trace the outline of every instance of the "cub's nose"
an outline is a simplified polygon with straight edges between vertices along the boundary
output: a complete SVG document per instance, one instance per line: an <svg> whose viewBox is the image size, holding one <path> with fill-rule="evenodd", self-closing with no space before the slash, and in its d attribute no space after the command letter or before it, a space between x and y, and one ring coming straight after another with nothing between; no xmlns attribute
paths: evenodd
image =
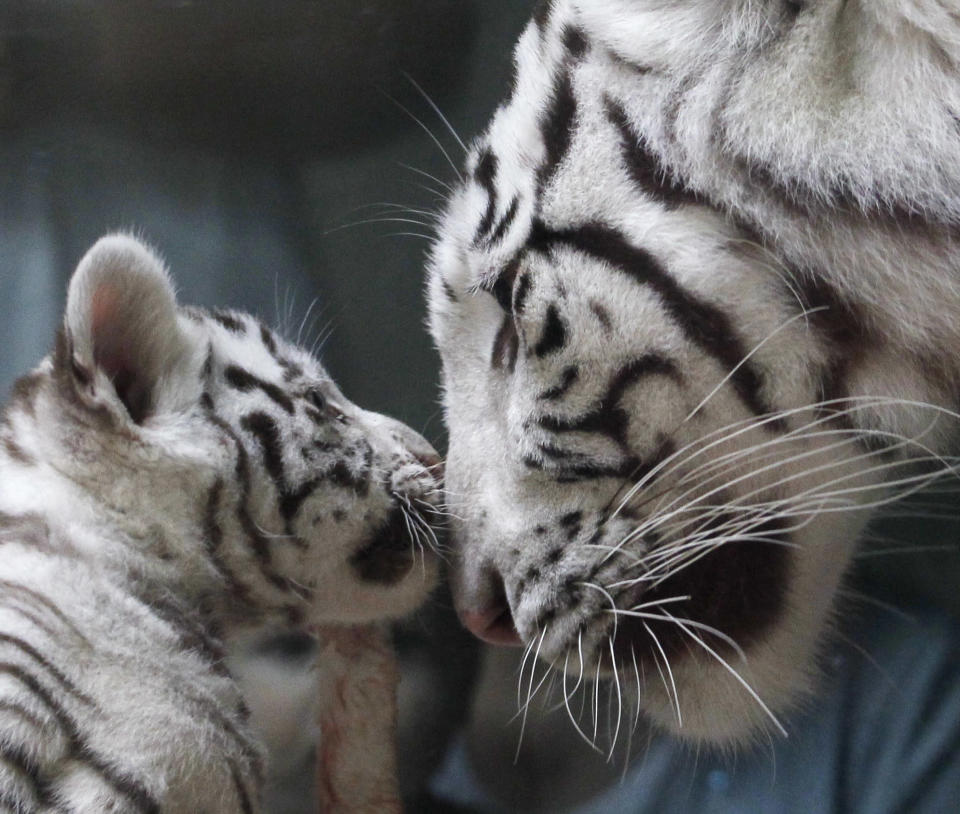
<svg viewBox="0 0 960 814"><path fill-rule="evenodd" d="M458 609L460 620L467 629L481 640L491 644L507 646L522 646L523 642L517 632L507 599L502 576L496 571L491 571L489 578L491 583L488 600L478 609Z"/></svg>

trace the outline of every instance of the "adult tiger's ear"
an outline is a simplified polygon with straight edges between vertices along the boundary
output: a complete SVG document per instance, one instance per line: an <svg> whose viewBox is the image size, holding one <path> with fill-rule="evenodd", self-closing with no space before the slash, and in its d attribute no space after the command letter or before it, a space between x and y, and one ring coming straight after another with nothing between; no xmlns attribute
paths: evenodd
<svg viewBox="0 0 960 814"><path fill-rule="evenodd" d="M130 235L114 234L101 238L82 258L69 284L63 338L57 358L81 398L92 405L122 408L133 422L140 424L155 411L160 387L187 354L187 341L177 321L175 292L164 265L148 247Z"/></svg>

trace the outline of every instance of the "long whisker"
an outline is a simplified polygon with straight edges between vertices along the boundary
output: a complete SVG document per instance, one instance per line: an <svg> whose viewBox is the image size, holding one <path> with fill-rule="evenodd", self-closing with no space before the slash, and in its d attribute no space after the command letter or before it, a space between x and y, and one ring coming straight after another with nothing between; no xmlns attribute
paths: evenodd
<svg viewBox="0 0 960 814"><path fill-rule="evenodd" d="M788 732L766 704L744 678L708 645L704 641L701 637L688 628L686 624L677 620L677 624L684 630L710 655L741 684L768 717L784 738L788 736Z"/></svg>
<svg viewBox="0 0 960 814"><path fill-rule="evenodd" d="M439 150L449 165L453 170L458 179L462 184L463 180L461 172L439 139L426 124L401 103L384 92L384 96L388 99L407 115L424 131Z"/></svg>
<svg viewBox="0 0 960 814"><path fill-rule="evenodd" d="M432 99L412 77L410 74L404 71L403 75L414 87L437 115L464 152L467 152L467 147L449 121Z"/></svg>
<svg viewBox="0 0 960 814"><path fill-rule="evenodd" d="M769 334L752 348L701 401L684 419L683 423L689 421L736 373L746 363L769 341L782 331L798 320L805 319L810 315L825 310L829 310L829 306L820 306L810 309L806 309L788 319Z"/></svg>

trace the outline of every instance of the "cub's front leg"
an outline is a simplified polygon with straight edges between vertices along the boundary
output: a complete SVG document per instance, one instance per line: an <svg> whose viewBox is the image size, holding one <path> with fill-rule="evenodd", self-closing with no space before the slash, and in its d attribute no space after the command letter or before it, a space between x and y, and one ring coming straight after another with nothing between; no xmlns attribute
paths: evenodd
<svg viewBox="0 0 960 814"><path fill-rule="evenodd" d="M317 783L320 811L326 814L395 814L402 810L396 774L395 758L397 667L387 631L381 626L367 625L354 627L324 627L318 630L320 646L318 662L320 692L319 717L321 740L317 766Z"/></svg>

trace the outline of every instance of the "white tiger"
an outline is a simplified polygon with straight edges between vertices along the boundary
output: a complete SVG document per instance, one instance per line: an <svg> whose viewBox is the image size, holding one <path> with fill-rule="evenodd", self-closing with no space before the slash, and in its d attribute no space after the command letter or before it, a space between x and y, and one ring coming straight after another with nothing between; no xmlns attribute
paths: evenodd
<svg viewBox="0 0 960 814"><path fill-rule="evenodd" d="M113 235L100 240L81 261L70 283L64 324L53 353L16 384L0 430L0 812L258 812L264 755L248 724L245 703L224 663L221 641L255 626L352 626L405 614L420 604L435 581L437 567L423 513L438 487L430 470L439 460L429 444L405 425L350 404L316 360L247 314L177 306L168 274L153 253L132 237ZM373 633L333 629L328 637L348 659ZM373 763L388 744L375 744L361 759ZM342 682L334 688L341 696L353 691Z"/></svg>
<svg viewBox="0 0 960 814"><path fill-rule="evenodd" d="M589 678L615 675L617 691L640 686L639 706L654 723L690 740L737 744L784 724L779 718L815 685L817 656L851 552L873 508L953 467L960 369L960 11L947 0L558 0L541 2L517 45L514 89L468 154L466 179L451 195L429 265L430 326L442 358L445 413L450 440L446 474L455 543L454 592L462 621L484 640L520 645L562 671L565 700Z"/></svg>

